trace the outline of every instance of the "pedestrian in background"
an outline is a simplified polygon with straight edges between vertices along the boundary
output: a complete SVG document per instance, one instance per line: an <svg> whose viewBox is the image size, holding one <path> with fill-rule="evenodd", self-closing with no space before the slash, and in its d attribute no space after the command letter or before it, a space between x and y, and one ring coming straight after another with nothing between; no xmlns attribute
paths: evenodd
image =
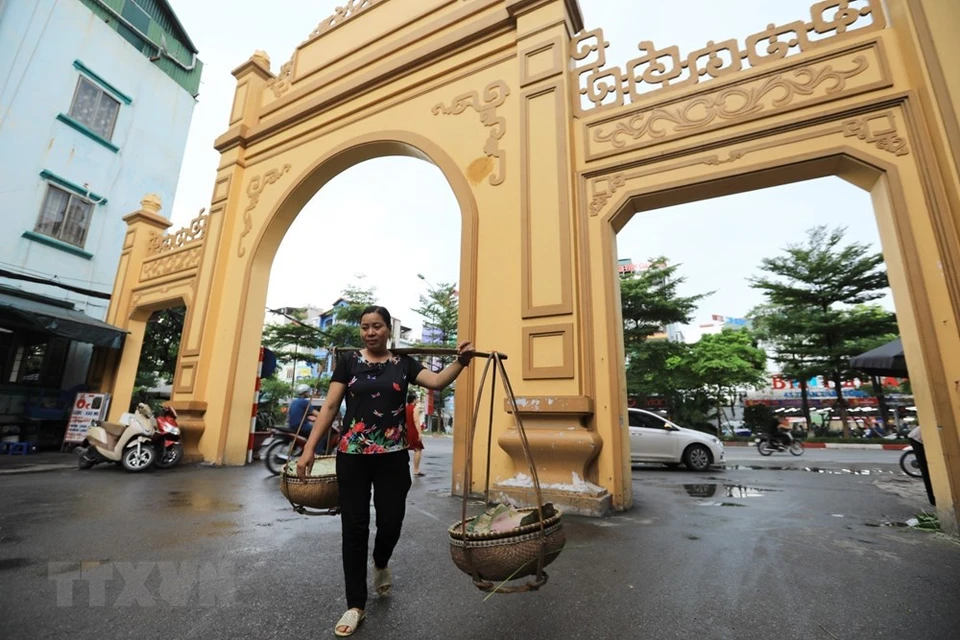
<svg viewBox="0 0 960 640"><path fill-rule="evenodd" d="M421 435L417 413L417 398L416 394L411 392L407 395L406 416L407 440L409 449L413 450L413 476L423 476L424 474L420 471L420 467L424 446Z"/></svg>
<svg viewBox="0 0 960 640"><path fill-rule="evenodd" d="M919 424L907 434L910 441L920 469L930 505L936 506L935 498L930 480L924 446L922 440L922 434Z"/></svg>

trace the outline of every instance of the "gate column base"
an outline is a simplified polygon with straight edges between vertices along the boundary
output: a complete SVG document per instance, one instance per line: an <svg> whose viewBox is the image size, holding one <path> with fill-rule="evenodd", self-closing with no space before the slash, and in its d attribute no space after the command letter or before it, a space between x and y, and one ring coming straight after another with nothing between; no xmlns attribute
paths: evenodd
<svg viewBox="0 0 960 640"><path fill-rule="evenodd" d="M613 513L612 498L609 492L602 488L595 494L555 489L542 489L541 493L544 503L551 503L565 514L601 518L609 517ZM532 507L537 506L537 496L533 488L524 488L512 486L506 486L498 484L491 487L491 496L493 500L519 507Z"/></svg>
<svg viewBox="0 0 960 640"><path fill-rule="evenodd" d="M604 443L600 435L583 427L583 422L593 414L591 398L579 396L549 396L545 397L517 397L517 403L545 502L552 502L567 513L597 517L608 516L612 509L612 496L608 489L589 482L590 470ZM493 493L509 503L531 506L536 504L536 496L531 479L518 477L510 480L501 480L492 484ZM510 428L498 438L499 447L510 456L514 468L525 475L530 471L517 428ZM513 412L507 400L505 410Z"/></svg>
<svg viewBox="0 0 960 640"><path fill-rule="evenodd" d="M207 409L207 403L196 401L172 401L168 403L177 413L177 420L181 433L181 439L184 449L184 463L198 463L204 461L204 457L199 448L199 442L205 430L204 416Z"/></svg>

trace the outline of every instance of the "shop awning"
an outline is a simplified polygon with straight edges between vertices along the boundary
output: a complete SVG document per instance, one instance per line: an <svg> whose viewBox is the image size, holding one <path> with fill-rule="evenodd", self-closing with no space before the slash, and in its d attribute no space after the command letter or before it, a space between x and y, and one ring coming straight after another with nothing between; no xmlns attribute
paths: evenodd
<svg viewBox="0 0 960 640"><path fill-rule="evenodd" d="M888 376L904 378L909 377L905 361L901 338L897 339L872 350L850 359L850 367L875 376Z"/></svg>
<svg viewBox="0 0 960 640"><path fill-rule="evenodd" d="M116 327L103 322L74 309L67 303L60 305L35 299L31 297L23 297L0 290L0 316L10 317L40 331L44 331L67 339L92 344L96 346L118 349L122 347L126 332Z"/></svg>

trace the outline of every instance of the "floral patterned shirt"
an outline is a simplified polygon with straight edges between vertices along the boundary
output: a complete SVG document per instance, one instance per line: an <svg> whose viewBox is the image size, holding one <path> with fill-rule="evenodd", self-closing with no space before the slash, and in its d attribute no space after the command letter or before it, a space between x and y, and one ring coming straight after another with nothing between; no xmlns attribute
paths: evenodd
<svg viewBox="0 0 960 640"><path fill-rule="evenodd" d="M338 451L350 454L377 454L404 450L408 448L406 433L406 397L409 383L414 383L423 367L420 363L406 355L394 355L384 363L372 363L365 360L358 350L340 354L331 381L346 384L346 411Z"/></svg>

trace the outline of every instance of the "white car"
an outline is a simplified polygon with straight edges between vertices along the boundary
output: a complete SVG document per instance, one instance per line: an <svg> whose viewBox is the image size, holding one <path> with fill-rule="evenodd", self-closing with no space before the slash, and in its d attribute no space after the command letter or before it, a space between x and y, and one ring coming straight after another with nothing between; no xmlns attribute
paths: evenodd
<svg viewBox="0 0 960 640"><path fill-rule="evenodd" d="M724 446L715 436L694 430L680 427L661 416L645 410L628 408L631 455L631 463L661 463L671 466L684 464L692 471L705 471L712 465L722 465L724 461Z"/></svg>

